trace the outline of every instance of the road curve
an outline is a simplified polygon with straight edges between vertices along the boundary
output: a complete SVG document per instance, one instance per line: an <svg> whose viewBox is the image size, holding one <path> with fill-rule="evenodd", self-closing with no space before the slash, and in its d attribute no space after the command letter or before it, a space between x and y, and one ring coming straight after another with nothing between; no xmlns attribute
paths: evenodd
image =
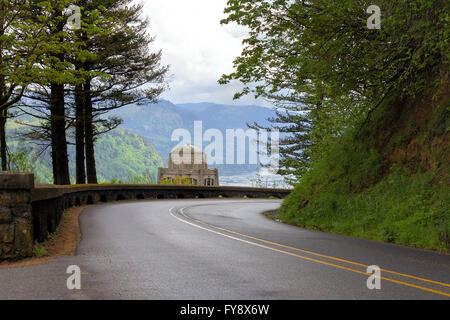
<svg viewBox="0 0 450 320"><path fill-rule="evenodd" d="M0 269L0 299L180 299L184 300L209 299L387 299L450 299L450 256L431 252L307 230L272 221L263 216L262 212L278 208L281 201L273 200L167 200L128 202L91 206L84 210L80 218L82 237L76 256L56 259L44 265L16 268ZM66 268L75 264L81 268L82 290L68 290ZM373 265L381 267L381 290L367 288L367 267Z"/></svg>

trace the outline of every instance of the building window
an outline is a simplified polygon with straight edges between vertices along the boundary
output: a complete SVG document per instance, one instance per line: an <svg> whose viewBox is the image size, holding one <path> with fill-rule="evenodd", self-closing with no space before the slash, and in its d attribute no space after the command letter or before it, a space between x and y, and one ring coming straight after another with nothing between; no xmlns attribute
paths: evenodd
<svg viewBox="0 0 450 320"><path fill-rule="evenodd" d="M214 179L210 178L206 178L204 181L204 185L207 186L214 186Z"/></svg>

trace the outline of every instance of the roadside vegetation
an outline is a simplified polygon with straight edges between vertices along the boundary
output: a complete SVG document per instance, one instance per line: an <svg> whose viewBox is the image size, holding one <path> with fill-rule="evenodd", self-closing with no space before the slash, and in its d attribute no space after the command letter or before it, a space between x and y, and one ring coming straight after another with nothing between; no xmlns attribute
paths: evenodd
<svg viewBox="0 0 450 320"><path fill-rule="evenodd" d="M367 145L367 140L355 138L354 132L349 131L332 146L303 178L283 204L280 210L280 219L306 228L398 244L442 251L448 251L450 247L450 208L448 143L443 141L439 132L432 132L439 127L444 128L450 124L441 122L449 117L441 117L440 112L448 112L448 101L437 108L436 120L442 123L429 122L429 130L421 130L411 138L409 131L399 131L388 140L394 143L382 146L379 151L374 147L376 143ZM367 132L373 138L376 131L373 127L373 133ZM417 149L410 154L407 152L413 148ZM412 126L409 130L418 130Z"/></svg>
<svg viewBox="0 0 450 320"><path fill-rule="evenodd" d="M34 258L49 258L49 259L61 256L69 256L74 255L79 242L81 239L81 235L79 223L79 216L83 210L83 207L66 210L63 214L61 221L54 233L50 234L45 242L41 243L35 243L33 249Z"/></svg>
<svg viewBox="0 0 450 320"><path fill-rule="evenodd" d="M268 99L276 105L278 117L271 119L272 127L280 130L283 135L280 147L281 172L296 188L284 202L279 212L279 219L306 228L398 244L448 252L450 245L450 182L449 117L450 107L448 85L449 56L450 52L448 23L450 8L449 1L437 0L428 1L418 0L378 1L376 6L380 9L379 27L370 28L372 1L343 0L338 2L325 0L301 1L265 1L229 0L226 12L228 16L222 23L237 23L250 29L243 52L235 61L235 71L222 77L219 82L225 84L238 79L246 86L236 94L236 98L251 94ZM262 128L258 123L250 127Z"/></svg>
<svg viewBox="0 0 450 320"><path fill-rule="evenodd" d="M160 181L160 184L165 185L193 185L190 179L191 178L183 177L177 177L173 179L164 178L164 179Z"/></svg>
<svg viewBox="0 0 450 320"><path fill-rule="evenodd" d="M43 257L47 255L47 249L45 248L45 244L38 243L37 241L36 241L33 246L33 256L39 258Z"/></svg>

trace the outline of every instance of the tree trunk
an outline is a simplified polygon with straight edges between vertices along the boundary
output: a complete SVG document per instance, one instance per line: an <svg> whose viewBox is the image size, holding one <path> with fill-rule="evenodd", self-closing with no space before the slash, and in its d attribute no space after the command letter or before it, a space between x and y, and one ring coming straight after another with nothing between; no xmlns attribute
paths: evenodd
<svg viewBox="0 0 450 320"><path fill-rule="evenodd" d="M7 152L6 133L7 112L3 110L0 114L0 148L2 171L6 171L8 170L7 157Z"/></svg>
<svg viewBox="0 0 450 320"><path fill-rule="evenodd" d="M49 85L51 90L50 97L50 119L51 135L52 157L54 181L54 184L59 185L69 185L70 181L69 162L68 158L66 132L65 103L65 91L64 84L53 82ZM65 23L61 20L56 26L55 35L64 31L64 27ZM53 56L62 63L65 59L65 53L57 53ZM58 8L56 8L55 16L63 16L62 11ZM65 42L62 34L59 39L60 43Z"/></svg>
<svg viewBox="0 0 450 320"><path fill-rule="evenodd" d="M75 141L76 139L76 184L85 184L86 182L85 154L85 111L84 104L83 89L82 85L78 85L75 90L76 119L76 127L75 131L76 136Z"/></svg>
<svg viewBox="0 0 450 320"><path fill-rule="evenodd" d="M90 79L87 79L85 85L84 91L85 103L85 142L86 158L86 162L87 176L88 184L98 184L96 169L95 155L94 144L94 136L93 115L93 111L91 95L91 86Z"/></svg>
<svg viewBox="0 0 450 320"><path fill-rule="evenodd" d="M51 125L51 134L52 156L54 180L54 184L59 185L70 185L69 161L68 158L66 134L65 108L64 101L64 85L53 83L51 85L50 109L51 111L50 119Z"/></svg>

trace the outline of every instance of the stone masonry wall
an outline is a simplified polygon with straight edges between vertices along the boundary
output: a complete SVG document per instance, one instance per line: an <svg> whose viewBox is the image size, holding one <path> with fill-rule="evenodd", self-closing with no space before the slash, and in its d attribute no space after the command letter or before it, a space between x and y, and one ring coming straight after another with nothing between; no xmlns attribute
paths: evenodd
<svg viewBox="0 0 450 320"><path fill-rule="evenodd" d="M32 221L31 210L31 192L34 187L34 178L33 174L27 173L20 173L0 172L0 261L7 259L18 259L31 256L33 249Z"/></svg>
<svg viewBox="0 0 450 320"><path fill-rule="evenodd" d="M50 234L56 231L65 210L75 206L86 205L124 200L167 199L237 198L265 198L274 197L282 199L289 194L290 190L226 187L177 186L169 185L106 185L64 186L40 185L34 186L34 177L32 173L22 173L0 172L0 260L17 260L32 256L34 242L44 242Z"/></svg>

